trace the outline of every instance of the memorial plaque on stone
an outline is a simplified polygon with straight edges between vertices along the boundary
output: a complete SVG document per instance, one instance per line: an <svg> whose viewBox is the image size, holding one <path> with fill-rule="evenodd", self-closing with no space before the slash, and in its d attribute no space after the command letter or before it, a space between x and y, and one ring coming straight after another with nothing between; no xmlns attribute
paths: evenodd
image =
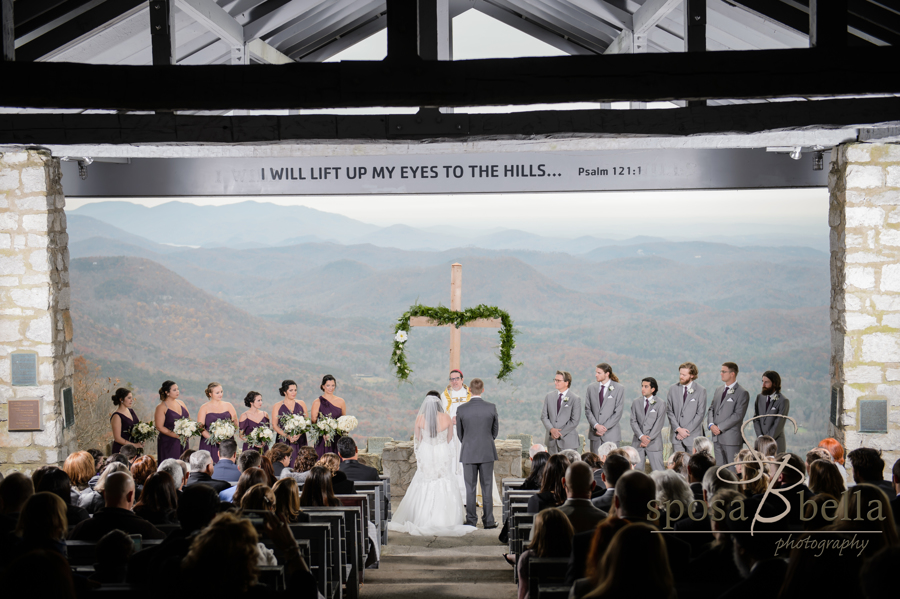
<svg viewBox="0 0 900 599"><path fill-rule="evenodd" d="M888 415L887 400L860 400L859 405L859 432L878 433L886 433L888 426Z"/></svg>
<svg viewBox="0 0 900 599"><path fill-rule="evenodd" d="M42 419L41 398L18 398L8 400L8 429L10 432L19 431L36 431L43 430Z"/></svg>
<svg viewBox="0 0 900 599"><path fill-rule="evenodd" d="M37 386L38 382L38 356L36 352L24 351L20 351L11 353L12 386Z"/></svg>
<svg viewBox="0 0 900 599"><path fill-rule="evenodd" d="M73 391L71 387L67 387L62 390L62 398L64 417L64 428L68 428L74 425L75 417L74 412Z"/></svg>

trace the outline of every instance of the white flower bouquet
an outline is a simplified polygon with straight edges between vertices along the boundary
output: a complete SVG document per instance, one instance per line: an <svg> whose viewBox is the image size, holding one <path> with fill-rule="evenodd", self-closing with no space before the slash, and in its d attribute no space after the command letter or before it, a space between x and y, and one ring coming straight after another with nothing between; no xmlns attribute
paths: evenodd
<svg viewBox="0 0 900 599"><path fill-rule="evenodd" d="M203 424L188 418L182 418L174 421L173 432L179 436L182 445L187 444L190 438L200 436L205 428Z"/></svg>
<svg viewBox="0 0 900 599"><path fill-rule="evenodd" d="M130 439L134 443L143 443L146 441L151 440L157 437L158 432L153 423L148 421L143 423L139 421L133 425L129 432Z"/></svg>
<svg viewBox="0 0 900 599"><path fill-rule="evenodd" d="M280 417L279 422L281 429L285 432L287 436L292 436L301 435L307 432L311 424L309 420L303 416L298 414L285 414Z"/></svg>
<svg viewBox="0 0 900 599"><path fill-rule="evenodd" d="M341 430L336 419L327 416L319 415L319 416L314 426L316 430L315 441L317 442L319 438L324 437L326 445L335 437L333 436L341 434ZM315 444L312 440L311 444Z"/></svg>
<svg viewBox="0 0 900 599"><path fill-rule="evenodd" d="M354 430L359 425L357 418L351 415L342 415L337 420L337 427L341 434L345 435Z"/></svg>
<svg viewBox="0 0 900 599"><path fill-rule="evenodd" d="M274 431L266 425L261 425L252 430L247 437L247 443L249 446L258 448L275 443L277 435Z"/></svg>
<svg viewBox="0 0 900 599"><path fill-rule="evenodd" d="M211 436L205 441L211 445L216 445L228 439L232 439L237 431L234 422L228 419L219 419L210 424L209 428L207 429Z"/></svg>

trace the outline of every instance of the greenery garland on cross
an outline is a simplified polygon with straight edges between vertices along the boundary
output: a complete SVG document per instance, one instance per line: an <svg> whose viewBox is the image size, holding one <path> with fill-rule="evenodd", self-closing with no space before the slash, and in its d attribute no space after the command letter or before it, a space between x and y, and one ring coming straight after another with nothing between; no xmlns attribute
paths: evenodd
<svg viewBox="0 0 900 599"><path fill-rule="evenodd" d="M407 380L412 371L408 363L405 352L405 343L408 339L411 318L418 317L428 318L432 321L431 326L442 326L449 325L457 328L464 327L470 322L481 319L498 319L502 322L499 333L500 339L500 357L501 367L497 375L497 380L503 380L522 363L513 361L512 351L515 347L515 338L518 333L509 314L495 306L480 305L462 310L452 310L444 306L432 307L415 304L398 319L393 344L393 351L390 362L394 365L396 377L402 381Z"/></svg>

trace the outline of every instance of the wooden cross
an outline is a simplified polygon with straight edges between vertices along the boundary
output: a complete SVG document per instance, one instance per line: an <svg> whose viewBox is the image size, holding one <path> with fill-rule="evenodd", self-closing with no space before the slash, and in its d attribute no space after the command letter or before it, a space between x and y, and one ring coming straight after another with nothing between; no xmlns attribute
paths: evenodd
<svg viewBox="0 0 900 599"><path fill-rule="evenodd" d="M454 326L449 324L443 325L439 324L427 317L410 317L409 326L432 327L436 326L451 327L449 363L451 371L460 368L460 345L461 339L460 330ZM450 310L455 311L461 311L462 264L454 263L451 267L451 297ZM490 328L502 328L502 321L498 318L490 319L476 319L462 326L467 327Z"/></svg>

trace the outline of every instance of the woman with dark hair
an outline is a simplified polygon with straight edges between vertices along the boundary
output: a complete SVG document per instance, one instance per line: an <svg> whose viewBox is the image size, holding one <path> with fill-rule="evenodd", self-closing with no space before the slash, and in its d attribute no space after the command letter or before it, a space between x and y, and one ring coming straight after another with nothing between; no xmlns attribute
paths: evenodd
<svg viewBox="0 0 900 599"><path fill-rule="evenodd" d="M281 477L288 477L295 481L297 484L302 486L305 482L313 466L315 466L318 459L315 448L307 445L300 448L300 451L293 469L287 468L282 472Z"/></svg>
<svg viewBox="0 0 900 599"><path fill-rule="evenodd" d="M336 378L329 374L323 377L320 387L323 393L313 403L311 410L311 419L313 423L317 422L319 415L336 419L346 414L346 401L334 394L336 387ZM320 458L326 453L337 453L337 442L341 436L335 434L332 438L320 437L316 445L316 453Z"/></svg>
<svg viewBox="0 0 900 599"><path fill-rule="evenodd" d="M521 486L521 490L540 490L545 466L550 457L549 452L543 451L535 454L531 461L531 472Z"/></svg>
<svg viewBox="0 0 900 599"><path fill-rule="evenodd" d="M566 501L567 497L563 481L570 462L567 456L560 454L550 456L543 470L540 492L529 498L527 513L538 513L549 507L557 507Z"/></svg>
<svg viewBox="0 0 900 599"><path fill-rule="evenodd" d="M306 435L297 435L289 436L281 429L280 420L282 416L293 414L304 416L308 413L304 400L297 401L298 386L294 380L283 380L279 392L284 399L273 406L271 421L273 429L279 434L279 438L290 445L292 452L289 467L293 468L300 448L307 444Z"/></svg>
<svg viewBox="0 0 900 599"><path fill-rule="evenodd" d="M160 471L152 474L146 479L139 500L133 507L134 513L155 525L178 524L177 513L177 498L174 479L168 472Z"/></svg>
<svg viewBox="0 0 900 599"><path fill-rule="evenodd" d="M240 437L245 440L242 451L247 451L251 449L246 440L251 433L257 428L261 426L268 426L270 422L268 414L262 409L263 405L263 399L261 394L255 391L250 391L244 399L244 403L249 409L241 414L239 423ZM263 456L268 450L268 445L267 444L256 448Z"/></svg>
<svg viewBox="0 0 900 599"><path fill-rule="evenodd" d="M237 430L238 422L236 411L232 404L223 400L224 392L222 385L211 381L204 393L209 400L201 406L198 415L198 421L203 423L205 429L201 434L199 445L199 450L209 451L214 463L219 462L218 444L209 442L211 435L208 430L213 423L219 420L231 420Z"/></svg>
<svg viewBox="0 0 900 599"><path fill-rule="evenodd" d="M252 487L258 484L268 485L268 478L266 474L262 469L254 467L255 468L249 468L243 472L236 486L235 492L232 498L232 503L236 506L240 506L244 494Z"/></svg>
<svg viewBox="0 0 900 599"><path fill-rule="evenodd" d="M275 512L284 520L290 523L309 522L309 516L301 511L300 498L297 484L289 478L278 480L273 488L275 499Z"/></svg>
<svg viewBox="0 0 900 599"><path fill-rule="evenodd" d="M754 441L754 450L763 456L765 462L773 461L779 450L776 440L772 437L767 435L761 435ZM770 479L778 469L778 464L774 463L766 463L766 469Z"/></svg>
<svg viewBox="0 0 900 599"><path fill-rule="evenodd" d="M119 388L111 397L112 403L116 406L116 410L110 415L110 419L113 437L112 449L111 453L118 453L123 445L130 444L143 449L143 443L135 443L131 440L130 431L133 426L140 420L132 407L134 403L134 398L132 392L125 388Z"/></svg>
<svg viewBox="0 0 900 599"><path fill-rule="evenodd" d="M25 503L19 516L15 532L21 539L16 548L17 554L23 554L33 550L49 550L67 556L65 540L68 525L65 502L56 494L47 492L39 492L31 496Z"/></svg>
<svg viewBox="0 0 900 599"><path fill-rule="evenodd" d="M281 478L283 470L289 467L290 460L292 453L291 446L281 442L277 442L267 451L263 455L269 459L272 464L274 474L276 478Z"/></svg>
<svg viewBox="0 0 900 599"><path fill-rule="evenodd" d="M159 433L157 441L159 463L170 458L179 459L183 452L188 449L188 443L182 444L178 435L173 432L175 421L184 418L189 418L190 414L184 403L179 400L180 390L175 382L168 380L163 382L159 390L160 404L155 408L154 423Z"/></svg>
<svg viewBox="0 0 900 599"><path fill-rule="evenodd" d="M608 598L619 597L634 593L637 583L641 596L654 597L662 599L676 597L674 581L662 535L656 533L656 528L644 522L629 523L616 533L601 560L599 584L584 598Z"/></svg>
<svg viewBox="0 0 900 599"><path fill-rule="evenodd" d="M77 505L71 503L72 496L71 491L72 487L71 480L64 470L54 467L48 467L35 488L35 492L46 492L54 494L61 498L66 505L66 518L69 526L73 526L82 521L90 518L89 513L83 508Z"/></svg>
<svg viewBox="0 0 900 599"><path fill-rule="evenodd" d="M327 468L320 466L314 466L310 471L303 488L302 494L300 498L300 504L302 507L311 506L334 507L340 507L343 503L334 495L332 484L332 477L331 473Z"/></svg>
<svg viewBox="0 0 900 599"><path fill-rule="evenodd" d="M140 497L143 486L145 482L151 475L157 471L157 464L154 458L149 455L138 457L133 463L130 469L135 485L135 497Z"/></svg>
<svg viewBox="0 0 900 599"><path fill-rule="evenodd" d="M260 460L260 464L259 468L263 470L266 474L267 478L267 483L269 486L273 486L277 480L277 478L274 473L274 468L272 463L270 459L264 455L262 455Z"/></svg>
<svg viewBox="0 0 900 599"><path fill-rule="evenodd" d="M812 462L809 467L809 488L815 494L827 494L840 499L845 488L843 479L836 465L833 463L820 459Z"/></svg>
<svg viewBox="0 0 900 599"><path fill-rule="evenodd" d="M532 533L532 542L518 559L518 599L529 599L530 595L529 564L532 558L568 558L572 550L572 538L574 534L574 530L567 516L557 508L549 508L535 515Z"/></svg>

